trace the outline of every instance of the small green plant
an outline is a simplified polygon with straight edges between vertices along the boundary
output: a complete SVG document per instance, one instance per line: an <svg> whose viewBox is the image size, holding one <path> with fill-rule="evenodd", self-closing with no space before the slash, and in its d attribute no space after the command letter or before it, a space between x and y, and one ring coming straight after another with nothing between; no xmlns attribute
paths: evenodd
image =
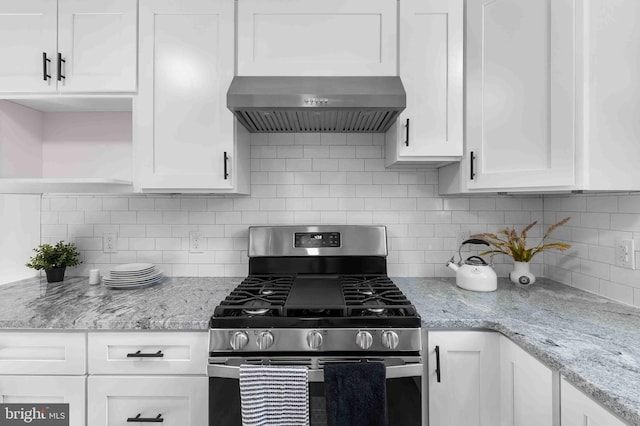
<svg viewBox="0 0 640 426"><path fill-rule="evenodd" d="M37 253L30 258L28 263L24 266L38 270L44 269L46 270L60 267L75 266L81 263L78 259L80 254L75 245L76 244L70 243L65 244L64 241L60 241L54 245L46 244L42 244L32 250Z"/></svg>
<svg viewBox="0 0 640 426"><path fill-rule="evenodd" d="M539 243L535 246L531 248L527 248L527 232L537 224L537 220L528 225L519 233L514 229L508 227L499 231L495 234L487 233L472 235L472 238L478 238L483 240L493 246L493 250L485 251L482 255L490 253L501 253L506 255L512 257L514 261L525 262L530 262L534 255L545 250L552 249L563 251L571 247L568 243L555 243L543 244L546 238L558 227L568 222L571 217L567 217L556 223L550 226ZM500 238L501 234L505 238Z"/></svg>

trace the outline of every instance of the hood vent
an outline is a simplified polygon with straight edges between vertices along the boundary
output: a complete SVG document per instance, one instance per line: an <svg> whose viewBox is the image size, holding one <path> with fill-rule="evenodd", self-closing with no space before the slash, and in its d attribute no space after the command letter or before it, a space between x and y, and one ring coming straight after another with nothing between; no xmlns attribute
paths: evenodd
<svg viewBox="0 0 640 426"><path fill-rule="evenodd" d="M227 95L227 106L250 132L386 132L406 106L406 93L399 77L234 77Z"/></svg>

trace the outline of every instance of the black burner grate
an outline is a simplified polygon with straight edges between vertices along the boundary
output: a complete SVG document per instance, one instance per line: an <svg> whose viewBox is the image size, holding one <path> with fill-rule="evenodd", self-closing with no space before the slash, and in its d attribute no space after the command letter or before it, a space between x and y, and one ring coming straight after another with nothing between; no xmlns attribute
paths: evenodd
<svg viewBox="0 0 640 426"><path fill-rule="evenodd" d="M380 316L384 317L403 316L414 316L417 314L415 308L406 297L391 280L387 275L343 275L341 284L345 302L347 309L347 316Z"/></svg>
<svg viewBox="0 0 640 426"><path fill-rule="evenodd" d="M283 308L286 301L295 276L251 275L246 278L215 308L214 316L219 317L225 317L229 316L240 317L265 316L283 316Z"/></svg>
<svg viewBox="0 0 640 426"><path fill-rule="evenodd" d="M324 318L376 317L380 318L418 316L415 308L406 297L386 275L344 275L337 277L335 283L338 296L336 301L332 299L332 303L313 304L323 298L310 289L308 284L302 285L303 280L320 281L320 284L314 282L315 287L325 285L328 293L331 288L328 280L326 284L317 278L311 279L304 275L250 275L237 287L215 308L214 317L229 317L244 318L263 317ZM294 298L292 290L296 278L298 282ZM308 293L305 288L309 288Z"/></svg>

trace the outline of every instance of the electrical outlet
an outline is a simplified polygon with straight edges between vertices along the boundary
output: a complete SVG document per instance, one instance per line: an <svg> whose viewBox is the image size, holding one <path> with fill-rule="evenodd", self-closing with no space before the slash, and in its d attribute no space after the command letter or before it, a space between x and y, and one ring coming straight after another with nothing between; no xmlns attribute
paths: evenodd
<svg viewBox="0 0 640 426"><path fill-rule="evenodd" d="M635 269L635 261L634 240L630 239L631 240L616 240L615 251L615 262L617 266L624 268L631 269Z"/></svg>
<svg viewBox="0 0 640 426"><path fill-rule="evenodd" d="M204 252L204 240L202 236L201 232L195 231L189 232L189 252L194 253L200 253Z"/></svg>
<svg viewBox="0 0 640 426"><path fill-rule="evenodd" d="M117 251L118 237L116 232L105 232L103 235L103 252L108 253L116 253Z"/></svg>

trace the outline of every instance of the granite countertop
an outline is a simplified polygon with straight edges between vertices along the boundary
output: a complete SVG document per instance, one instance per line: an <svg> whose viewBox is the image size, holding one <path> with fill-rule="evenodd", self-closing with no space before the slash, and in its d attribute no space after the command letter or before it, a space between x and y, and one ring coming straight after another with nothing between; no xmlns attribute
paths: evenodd
<svg viewBox="0 0 640 426"><path fill-rule="evenodd" d="M505 279L500 279L497 292L477 293L457 288L452 278L393 278L395 282L416 306L425 327L448 329L490 329L502 333L550 367L557 370L576 386L631 424L640 425L640 310L580 290L542 279L528 289L517 288ZM145 289L127 290L111 290L101 285L91 286L86 278L67 278L63 283L49 284L43 279L30 279L0 286L0 328L74 329L79 330L205 330L215 307L243 278L168 278L160 284Z"/></svg>

